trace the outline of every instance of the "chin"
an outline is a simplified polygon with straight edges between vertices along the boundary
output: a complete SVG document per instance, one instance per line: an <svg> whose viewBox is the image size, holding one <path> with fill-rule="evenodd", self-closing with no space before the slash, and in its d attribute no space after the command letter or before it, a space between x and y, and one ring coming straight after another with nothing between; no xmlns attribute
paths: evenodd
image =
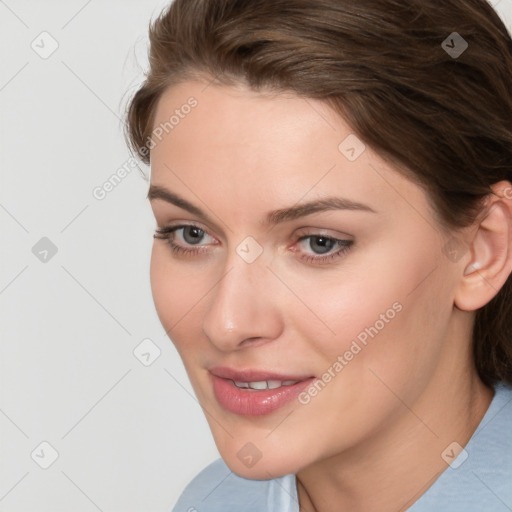
<svg viewBox="0 0 512 512"><path fill-rule="evenodd" d="M253 480L267 480L284 476L290 474L295 474L300 468L299 466L277 454L273 454L269 458L262 455L259 460L245 463L238 458L237 453L231 453L228 455L221 454L224 461L231 471L240 477Z"/></svg>
<svg viewBox="0 0 512 512"><path fill-rule="evenodd" d="M228 439L223 435L222 444L217 443L218 450L222 458L231 471L241 477L254 480L266 480L296 473L313 463L314 459L312 451L302 449L289 439L277 438L273 441L255 436L238 435L232 431L234 437Z"/></svg>

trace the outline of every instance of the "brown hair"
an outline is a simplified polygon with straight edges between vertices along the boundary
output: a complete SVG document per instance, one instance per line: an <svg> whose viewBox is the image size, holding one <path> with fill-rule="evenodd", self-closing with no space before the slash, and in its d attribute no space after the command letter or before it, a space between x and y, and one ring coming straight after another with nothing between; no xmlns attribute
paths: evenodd
<svg viewBox="0 0 512 512"><path fill-rule="evenodd" d="M491 185L502 180L512 180L512 38L501 20L487 0L174 0L150 26L150 68L145 81L132 98L127 109L126 135L128 143L146 165L151 161L147 146L158 101L168 87L200 75L213 77L221 84L246 83L254 90L292 91L300 96L324 100L340 114L358 137L408 177L425 188L442 227L463 228L475 221ZM511 276L499 292L486 306L476 312L473 334L475 361L480 377L488 386L500 381L512 382L512 280ZM461 50L455 31L469 44L462 54L449 53L451 48Z"/></svg>

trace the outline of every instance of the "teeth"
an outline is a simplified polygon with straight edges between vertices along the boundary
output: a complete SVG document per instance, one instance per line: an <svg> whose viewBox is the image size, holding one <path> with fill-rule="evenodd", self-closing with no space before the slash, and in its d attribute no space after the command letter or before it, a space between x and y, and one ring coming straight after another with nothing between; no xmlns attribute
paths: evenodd
<svg viewBox="0 0 512 512"><path fill-rule="evenodd" d="M259 390L263 390L268 388L267 383L266 381L260 381L258 382L249 382L249 387L252 389Z"/></svg>
<svg viewBox="0 0 512 512"><path fill-rule="evenodd" d="M287 380L289 381L270 380L268 381L247 382L233 381L235 385L239 388L246 389L259 390L272 389L276 389L283 386L289 386L295 384L300 381Z"/></svg>

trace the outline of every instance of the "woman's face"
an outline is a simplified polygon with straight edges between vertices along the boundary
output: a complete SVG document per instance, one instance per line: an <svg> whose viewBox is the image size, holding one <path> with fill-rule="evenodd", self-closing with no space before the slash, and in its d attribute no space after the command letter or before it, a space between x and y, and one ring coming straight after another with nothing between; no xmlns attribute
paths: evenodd
<svg viewBox="0 0 512 512"><path fill-rule="evenodd" d="M220 453L233 471L248 478L265 479L295 472L320 460L373 441L393 426L428 389L449 381L447 339L457 336L452 320L454 295L461 264L444 249L447 240L433 216L424 191L392 169L368 147L364 147L344 121L320 101L289 95L263 96L242 87L219 86L189 81L166 91L158 106L151 155L151 203L158 229L176 228L168 240L155 237L151 263L151 285L159 318L181 356L198 399L206 415ZM163 189L184 202L165 200Z"/></svg>

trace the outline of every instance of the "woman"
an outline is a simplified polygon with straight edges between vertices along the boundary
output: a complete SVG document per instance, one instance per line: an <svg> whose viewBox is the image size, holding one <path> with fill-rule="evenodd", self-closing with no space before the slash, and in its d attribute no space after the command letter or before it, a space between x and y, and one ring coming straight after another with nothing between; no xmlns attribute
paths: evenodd
<svg viewBox="0 0 512 512"><path fill-rule="evenodd" d="M178 350L222 456L189 483L174 511L395 511L400 510L503 511L512 509L512 280L512 40L499 17L485 0L175 0L150 27L150 67L147 78L128 106L127 139L143 161L151 165L150 200L157 224L151 264L151 285L159 318Z"/></svg>

